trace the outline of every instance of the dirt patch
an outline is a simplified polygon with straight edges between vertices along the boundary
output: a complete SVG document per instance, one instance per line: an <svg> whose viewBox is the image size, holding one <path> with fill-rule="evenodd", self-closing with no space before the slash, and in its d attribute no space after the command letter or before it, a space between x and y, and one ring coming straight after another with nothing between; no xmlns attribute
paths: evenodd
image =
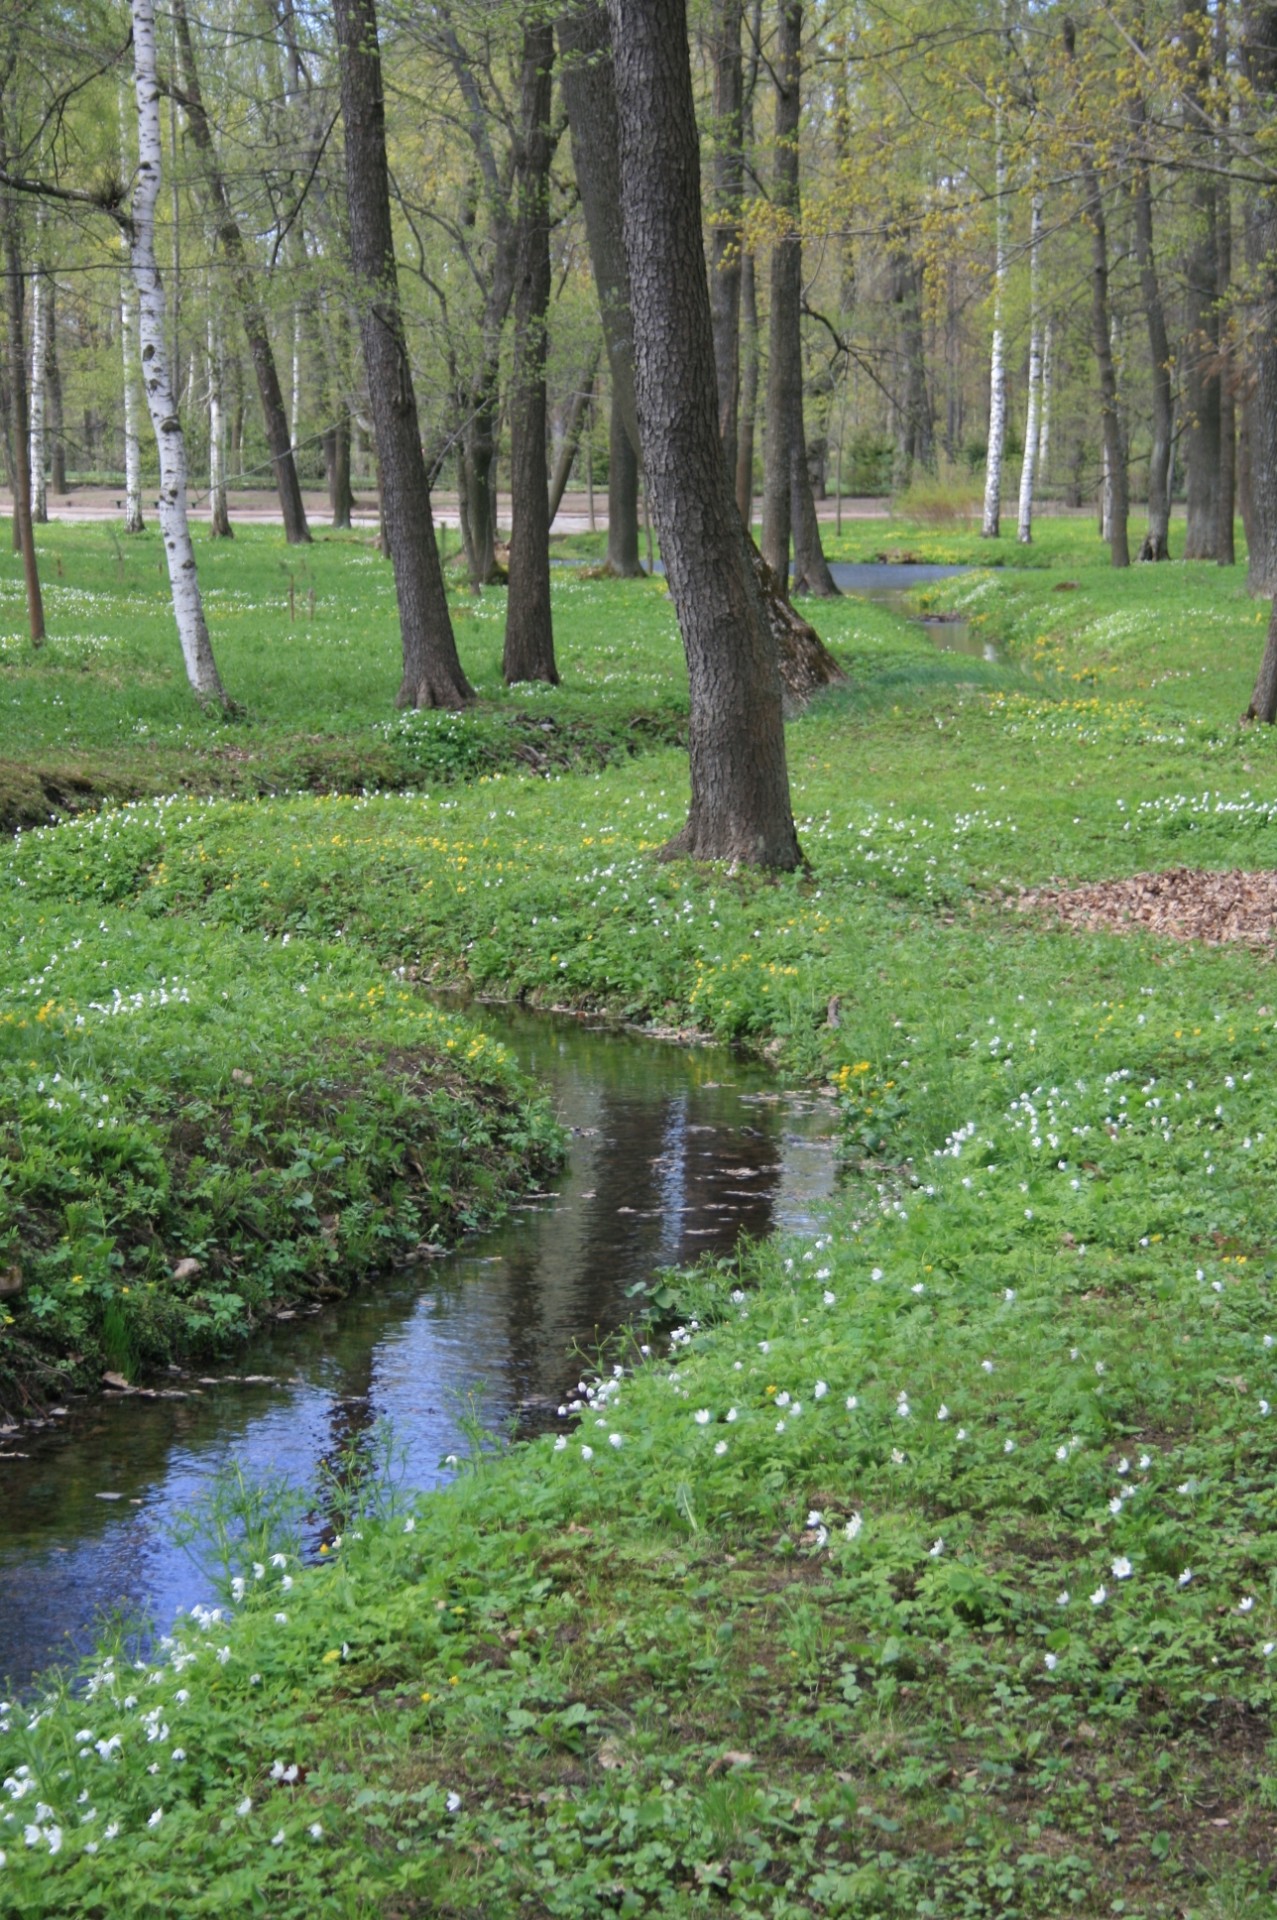
<svg viewBox="0 0 1277 1920"><path fill-rule="evenodd" d="M1140 873L1127 878L1069 887L1042 887L1021 890L1013 901L1017 911L1048 914L1074 928L1087 931L1144 929L1159 936L1214 945L1234 943L1271 951L1277 943L1277 872L1234 870L1223 872L1178 868L1158 873Z"/></svg>

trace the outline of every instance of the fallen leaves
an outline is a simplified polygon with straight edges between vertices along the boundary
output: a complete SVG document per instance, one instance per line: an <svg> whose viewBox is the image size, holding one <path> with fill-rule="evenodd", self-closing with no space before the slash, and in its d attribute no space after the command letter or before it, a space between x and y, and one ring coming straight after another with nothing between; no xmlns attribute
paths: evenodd
<svg viewBox="0 0 1277 1920"><path fill-rule="evenodd" d="M1213 945L1236 943L1258 948L1271 948L1277 938L1277 872L1234 870L1223 872L1178 868L1159 873L1141 873L1124 878L1069 887L1022 888L1013 902L1019 912L1044 912L1081 931L1128 931L1140 928L1164 937Z"/></svg>

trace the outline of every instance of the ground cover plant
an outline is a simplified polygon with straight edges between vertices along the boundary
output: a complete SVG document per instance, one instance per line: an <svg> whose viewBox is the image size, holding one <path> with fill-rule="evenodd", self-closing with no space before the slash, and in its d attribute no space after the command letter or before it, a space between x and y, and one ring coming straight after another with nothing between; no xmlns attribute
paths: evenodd
<svg viewBox="0 0 1277 1920"><path fill-rule="evenodd" d="M197 1611L136 1670L123 1644L102 1648L90 1673L0 1710L0 1901L16 1912L333 1914L1156 1915L1271 1913L1277 1570L1272 1060L1277 1024L1271 949L1067 924L1028 890L1178 869L1268 870L1277 838L1272 737L1238 727L1261 635L1237 570L1150 567L1117 576L1072 552L1067 569L995 570L927 590L933 605L981 621L1001 660L943 659L890 612L844 601L821 616L852 681L790 727L790 764L808 872L778 880L654 862L686 803L684 763L662 746L587 772L492 772L415 792L150 800L20 836L0 861L6 923L61 957L20 1003L28 1021L52 998L65 1050L95 961L86 934L105 919L171 980L188 980L187 954L225 950L204 1007L253 1039L249 1008L216 1013L232 973L307 1005L291 1022L305 1053L319 1022L381 994L377 1021L418 1019L427 978L710 1031L774 1053L784 1073L823 1078L837 1101L848 1180L821 1232L664 1280L646 1356L602 1354L565 1401L557 1432L504 1455L478 1446L452 1490L419 1503L376 1485L348 1495L323 1553L246 1543L217 1607ZM618 704L655 678L670 615L651 585L620 674ZM144 1051L116 1017L88 1036L119 1081ZM602 583L579 589L607 644L617 644ZM286 1062L279 1018L263 1013L262 1038ZM136 1033L170 1031L148 1006Z"/></svg>

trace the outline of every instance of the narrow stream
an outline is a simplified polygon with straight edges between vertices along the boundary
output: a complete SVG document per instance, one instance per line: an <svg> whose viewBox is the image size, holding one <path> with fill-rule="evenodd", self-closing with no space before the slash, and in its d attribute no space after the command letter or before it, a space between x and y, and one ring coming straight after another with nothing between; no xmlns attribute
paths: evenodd
<svg viewBox="0 0 1277 1920"><path fill-rule="evenodd" d="M972 630L969 621L958 615L919 613L909 604L909 596L915 588L968 573L969 567L910 562L832 563L830 569L836 584L845 592L883 605L921 626L933 644L941 651L954 652L992 662L1001 658L996 645Z"/></svg>
<svg viewBox="0 0 1277 1920"><path fill-rule="evenodd" d="M486 1030L511 1046L571 1130L570 1161L550 1193L527 1200L500 1228L469 1240L448 1257L384 1279L319 1314L265 1330L228 1366L169 1378L156 1396L114 1395L76 1407L49 1425L0 1438L0 1675L20 1687L42 1666L87 1648L96 1616L113 1607L144 1614L163 1630L178 1608L212 1599L210 1575L173 1536L228 1465L310 1486L320 1466L380 1420L389 1420L402 1455L405 1485L429 1489L449 1477L443 1456L458 1446L470 1392L485 1426L543 1421L575 1381L594 1342L634 1317L629 1289L661 1268L732 1248L740 1235L811 1225L833 1187L832 1114L819 1099L779 1094L764 1072L719 1049L684 1049L563 1019L484 1007L474 1013Z"/></svg>

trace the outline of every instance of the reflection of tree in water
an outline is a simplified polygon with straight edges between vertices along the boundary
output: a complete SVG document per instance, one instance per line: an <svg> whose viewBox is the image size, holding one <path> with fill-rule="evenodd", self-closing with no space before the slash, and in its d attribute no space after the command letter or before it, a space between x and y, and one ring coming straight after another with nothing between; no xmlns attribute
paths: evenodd
<svg viewBox="0 0 1277 1920"><path fill-rule="evenodd" d="M689 1264L707 1253L730 1253L741 1233L760 1238L772 1230L781 1169L777 1113L762 1107L731 1125L699 1122L695 1095L680 1101L680 1124L668 1148L670 1161L679 1173L677 1235L669 1264Z"/></svg>
<svg viewBox="0 0 1277 1920"><path fill-rule="evenodd" d="M319 1458L317 1479L323 1495L321 1511L311 1513L307 1519L322 1526L321 1538L328 1539L348 1524L353 1512L359 1510L371 1481L385 1469L387 1438L375 1406L374 1383L379 1347L371 1343L355 1345L334 1379L327 1409L328 1445Z"/></svg>

